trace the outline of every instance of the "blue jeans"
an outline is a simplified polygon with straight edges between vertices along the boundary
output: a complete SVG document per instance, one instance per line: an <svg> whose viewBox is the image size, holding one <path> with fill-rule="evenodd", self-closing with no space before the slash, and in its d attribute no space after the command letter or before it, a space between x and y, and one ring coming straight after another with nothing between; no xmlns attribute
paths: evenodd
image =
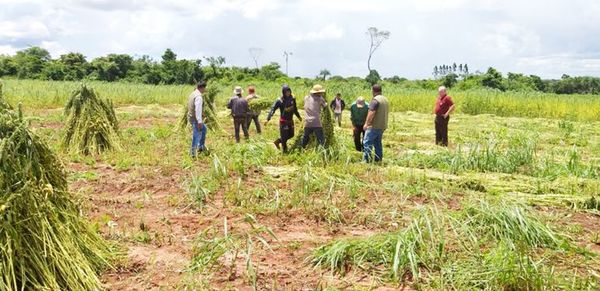
<svg viewBox="0 0 600 291"><path fill-rule="evenodd" d="M370 128L366 130L363 143L364 147L364 151L363 160L367 162L372 162L373 160L372 154L375 153L375 158L373 159L377 162L381 161L383 157L383 150L382 143L383 129L376 129Z"/></svg>
<svg viewBox="0 0 600 291"><path fill-rule="evenodd" d="M191 124L193 133L191 151L190 149L190 156L195 157L197 152L199 151L203 151L206 149L205 145L205 141L207 129L205 124L202 124L202 127L199 131L198 127L198 123L196 122L192 122Z"/></svg>
<svg viewBox="0 0 600 291"><path fill-rule="evenodd" d="M323 128L321 127L305 127L303 136L302 141L302 146L303 148L307 146L309 142L309 138L311 133L314 133L316 137L317 141L319 145L324 146L324 137Z"/></svg>

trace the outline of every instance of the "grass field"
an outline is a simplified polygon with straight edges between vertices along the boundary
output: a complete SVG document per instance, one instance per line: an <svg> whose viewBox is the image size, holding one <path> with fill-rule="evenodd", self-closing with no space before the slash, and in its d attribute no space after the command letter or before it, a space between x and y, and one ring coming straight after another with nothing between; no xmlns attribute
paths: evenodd
<svg viewBox="0 0 600 291"><path fill-rule="evenodd" d="M450 123L450 149L434 146L433 116L429 114L435 92L383 87L393 105L390 128L384 133L384 165L361 164L361 154L353 150L349 113L345 111L343 127L334 129L341 148L339 157L330 157L313 150L281 156L272 143L279 132L274 121L258 136L252 127L250 141L234 144L232 124L222 103L231 91L224 85L216 107L223 130L208 132L207 145L211 152L194 161L187 156L191 134L176 129L182 106L192 88L183 86L153 86L122 84L90 83L102 97L113 98L122 133L122 150L87 156L60 150L65 118L61 111L75 83L6 80L5 97L13 104L21 103L36 132L48 140L68 168L70 188L82 202L85 215L104 236L127 250L127 259L101 276L108 289L166 289L373 289L377 288L526 290L533 289L599 290L600 278L600 96L561 96L480 91L450 92L459 106ZM279 84L258 84L258 93L273 99L278 96ZM367 95L367 89L330 84L346 96ZM298 98L308 91L308 84L291 84Z"/></svg>

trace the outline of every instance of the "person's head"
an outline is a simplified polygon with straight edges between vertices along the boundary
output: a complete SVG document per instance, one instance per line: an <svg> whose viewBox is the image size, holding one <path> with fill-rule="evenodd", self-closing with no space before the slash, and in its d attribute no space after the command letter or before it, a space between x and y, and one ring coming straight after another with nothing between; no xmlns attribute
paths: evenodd
<svg viewBox="0 0 600 291"><path fill-rule="evenodd" d="M255 87L253 86L249 86L248 89L247 88L249 94L255 94Z"/></svg>
<svg viewBox="0 0 600 291"><path fill-rule="evenodd" d="M382 94L382 86L378 84L376 84L372 86L372 93L374 97Z"/></svg>
<svg viewBox="0 0 600 291"><path fill-rule="evenodd" d="M365 105L365 98L363 96L359 96L356 101L357 106L360 108L364 107Z"/></svg>
<svg viewBox="0 0 600 291"><path fill-rule="evenodd" d="M207 85L205 81L201 81L197 83L197 89L202 93L204 93L205 90Z"/></svg>
<svg viewBox="0 0 600 291"><path fill-rule="evenodd" d="M288 86L290 85L284 84L282 87L282 93L283 97L288 97L292 96L292 91L290 87Z"/></svg>
<svg viewBox="0 0 600 291"><path fill-rule="evenodd" d="M335 99L341 99L341 93L336 93L335 97L337 98Z"/></svg>
<svg viewBox="0 0 600 291"><path fill-rule="evenodd" d="M447 94L447 88L444 86L440 86L438 89L439 96L442 97L446 96Z"/></svg>
<svg viewBox="0 0 600 291"><path fill-rule="evenodd" d="M319 96L319 97L323 96L326 91L323 86L319 84L315 84L310 91L310 94L314 96Z"/></svg>
<svg viewBox="0 0 600 291"><path fill-rule="evenodd" d="M243 92L243 90L241 86L236 86L234 89L234 94L237 96L241 96Z"/></svg>

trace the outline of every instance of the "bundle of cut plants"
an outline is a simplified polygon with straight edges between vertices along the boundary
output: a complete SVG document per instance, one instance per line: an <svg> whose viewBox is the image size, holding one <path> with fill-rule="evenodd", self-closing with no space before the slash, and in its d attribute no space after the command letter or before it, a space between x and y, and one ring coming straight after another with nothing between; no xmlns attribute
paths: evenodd
<svg viewBox="0 0 600 291"><path fill-rule="evenodd" d="M65 108L65 114L67 117L66 130L63 142L63 147L86 155L91 154L96 154L107 150L116 149L120 149L119 135L117 118L111 100L100 98L94 90L83 85L79 89L75 90L72 95Z"/></svg>
<svg viewBox="0 0 600 291"><path fill-rule="evenodd" d="M205 125L210 129L215 130L221 128L218 122L215 107L215 100L220 91L218 87L214 85L208 85L204 94L202 94L203 98L203 114ZM183 107L181 116L179 120L178 129L181 130L186 130L190 126L189 117L189 110L187 102Z"/></svg>
<svg viewBox="0 0 600 291"><path fill-rule="evenodd" d="M249 104L248 104L250 111L255 112L259 112L265 110L270 109L273 104L273 102L269 100L261 98L257 98L259 99L254 99L250 100Z"/></svg>
<svg viewBox="0 0 600 291"><path fill-rule="evenodd" d="M100 290L102 286L97 275L100 271L108 267L114 256L110 246L81 216L79 207L68 192L66 176L61 163L45 142L29 130L20 113L0 108L0 290Z"/></svg>
<svg viewBox="0 0 600 291"><path fill-rule="evenodd" d="M335 138L334 131L334 122L332 118L331 110L329 106L322 108L321 119L321 123L323 128L324 140L324 147L328 153L332 153L335 151L339 150L337 142ZM295 137L294 142L293 140L292 150L298 150L302 149L302 140L304 132L304 129L302 128ZM307 148L316 148L318 144L314 135L311 135L308 142Z"/></svg>

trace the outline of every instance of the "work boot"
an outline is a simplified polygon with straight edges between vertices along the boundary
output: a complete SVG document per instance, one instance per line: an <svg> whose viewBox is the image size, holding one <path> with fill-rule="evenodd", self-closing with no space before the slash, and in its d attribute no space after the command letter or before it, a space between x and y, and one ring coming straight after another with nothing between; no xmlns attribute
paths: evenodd
<svg viewBox="0 0 600 291"><path fill-rule="evenodd" d="M274 144L278 150L280 150L280 146L281 142L278 138L275 142L274 140Z"/></svg>

